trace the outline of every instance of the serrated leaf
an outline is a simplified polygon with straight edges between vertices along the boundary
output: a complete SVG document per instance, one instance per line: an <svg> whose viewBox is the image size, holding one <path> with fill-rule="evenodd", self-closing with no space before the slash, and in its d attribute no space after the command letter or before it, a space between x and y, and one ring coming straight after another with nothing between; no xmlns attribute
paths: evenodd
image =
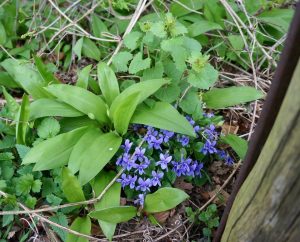
<svg viewBox="0 0 300 242"><path fill-rule="evenodd" d="M16 129L16 143L19 144L26 144L26 135L27 127L29 124L29 111L30 113L29 104L30 104L29 97L25 94L24 94L22 99L22 103L17 116L16 121L17 122Z"/></svg>
<svg viewBox="0 0 300 242"><path fill-rule="evenodd" d="M122 142L122 138L118 136L114 133L110 132L102 135L95 139L90 146L86 148L81 157L86 157L85 161L80 164L79 176L79 180L82 185L86 184L88 182L92 179L99 173L115 154L118 150ZM101 147L101 150L98 148Z"/></svg>
<svg viewBox="0 0 300 242"><path fill-rule="evenodd" d="M186 200L186 199L190 197L183 191L179 189L175 188L171 188L165 187L166 188L161 188L156 191L155 193L146 195L144 207L145 212L153 213L166 211L175 207L182 202Z"/></svg>
<svg viewBox="0 0 300 242"><path fill-rule="evenodd" d="M59 133L60 129L60 125L58 121L55 119L51 117L43 119L43 120L39 125L37 129L38 136L41 138L46 139L51 138L55 136Z"/></svg>
<svg viewBox="0 0 300 242"><path fill-rule="evenodd" d="M91 92L79 87L63 84L57 84L53 85L49 85L46 89L60 100L73 107L81 112L86 114L90 117L93 117L97 120L102 124L108 122L107 111L106 105L102 99Z"/></svg>
<svg viewBox="0 0 300 242"><path fill-rule="evenodd" d="M203 89L208 89L213 86L213 85L218 79L218 71L213 68L213 66L207 63L206 63L204 67L202 68L197 72L193 70L189 71L188 81L192 86Z"/></svg>
<svg viewBox="0 0 300 242"><path fill-rule="evenodd" d="M39 73L44 80L47 84L51 84L55 83L57 84L61 82L55 77L51 71L49 71L42 61L40 57L36 56L34 56L34 61Z"/></svg>
<svg viewBox="0 0 300 242"><path fill-rule="evenodd" d="M86 38L84 37L82 45L82 55L83 55L89 58L99 61L101 56L100 50L98 48L94 42L88 38Z"/></svg>
<svg viewBox="0 0 300 242"><path fill-rule="evenodd" d="M65 165L67 162L74 146L77 142L80 137L85 133L86 127L81 127L83 128L76 129L67 133L62 134L41 142L30 150L26 155L23 160L22 164L37 163L33 170L46 170L51 169Z"/></svg>
<svg viewBox="0 0 300 242"><path fill-rule="evenodd" d="M85 67L82 70L78 71L77 77L78 76L76 83L76 86L80 87L84 89L87 89L88 88L89 80L89 76L92 66L93 65L89 65Z"/></svg>
<svg viewBox="0 0 300 242"><path fill-rule="evenodd" d="M117 72L126 72L128 69L128 65L129 61L133 58L133 56L130 52L124 51L122 52L120 52L115 55L112 60L112 64L113 64Z"/></svg>
<svg viewBox="0 0 300 242"><path fill-rule="evenodd" d="M147 69L143 71L143 81L144 81L152 79L158 79L163 77L164 69L162 62L158 61L160 62L156 62L155 67Z"/></svg>
<svg viewBox="0 0 300 242"><path fill-rule="evenodd" d="M90 218L87 216L85 217L78 217L75 219L70 227L70 229L71 229L85 235L90 235L92 226ZM68 233L67 237L66 242L88 242L90 241L86 238L69 233Z"/></svg>
<svg viewBox="0 0 300 242"><path fill-rule="evenodd" d="M100 219L100 220L112 223L116 223L125 222L136 216L137 212L137 210L135 207L131 206L116 206L118 207L113 207L97 210L93 211L89 213L89 216L93 218Z"/></svg>
<svg viewBox="0 0 300 242"><path fill-rule="evenodd" d="M139 44L140 43L138 43L142 36L142 33L137 31L133 31L131 32L125 36L124 40L124 44L128 49L133 50L137 48Z"/></svg>
<svg viewBox="0 0 300 242"><path fill-rule="evenodd" d="M156 36L160 38L165 38L167 36L167 32L165 31L165 27L164 22L160 21L157 22L152 24L150 31Z"/></svg>
<svg viewBox="0 0 300 242"><path fill-rule="evenodd" d="M227 144L231 146L231 147L238 155L240 159L244 159L248 149L248 143L247 141L243 139L238 136L231 134L229 134L225 136L221 136L221 141L222 141Z"/></svg>
<svg viewBox="0 0 300 242"><path fill-rule="evenodd" d="M156 102L154 106L150 108L143 104L139 105L130 122L132 123L148 125L154 127L171 131L178 133L189 135L194 137L195 135L193 128L189 123L184 116L180 115L178 111L174 107L168 103L162 102Z"/></svg>
<svg viewBox="0 0 300 242"><path fill-rule="evenodd" d="M118 206L120 205L121 188L121 184L117 182L115 182L105 193L101 200L99 202L95 204L95 210L105 209L106 208ZM95 196L99 196L101 192L103 192L106 187L116 175L116 173L112 171L108 172L104 171L102 171L95 179L93 183L93 189L95 192ZM98 220L101 229L105 235L109 240L112 240L113 235L114 235L116 227L116 223L111 223L100 220Z"/></svg>
<svg viewBox="0 0 300 242"><path fill-rule="evenodd" d="M203 94L203 100L206 104L206 107L209 108L218 109L236 105L239 104L252 101L259 99L263 97L263 92L259 91L254 88L244 86L246 87L238 87L220 88L216 88L209 91Z"/></svg>
<svg viewBox="0 0 300 242"><path fill-rule="evenodd" d="M172 102L176 101L180 94L181 90L179 86L175 84L171 84L160 88L154 95L160 100L164 102L172 103Z"/></svg>
<svg viewBox="0 0 300 242"><path fill-rule="evenodd" d="M149 58L143 59L142 54L141 52L140 52L136 54L130 64L129 69L129 73L131 74L135 74L150 67L151 63L151 59Z"/></svg>
<svg viewBox="0 0 300 242"><path fill-rule="evenodd" d="M69 202L75 202L84 201L85 199L85 197L83 191L79 182L77 179L68 168L64 167L62 170L62 180L61 187L63 192L65 196Z"/></svg>
<svg viewBox="0 0 300 242"><path fill-rule="evenodd" d="M54 99L50 99L42 98L31 103L29 108L30 110L30 120L33 120L38 118L51 116L70 117L76 117L83 116L84 114L71 106L67 104Z"/></svg>
<svg viewBox="0 0 300 242"><path fill-rule="evenodd" d="M193 117L197 117L196 119L200 117L202 114L202 103L198 94L197 91L191 90L190 90L181 101L180 103L179 101L179 106L184 112L188 114L193 115Z"/></svg>
<svg viewBox="0 0 300 242"><path fill-rule="evenodd" d="M103 95L109 107L114 100L119 94L120 93L119 88L118 81L114 72L113 71L106 63L102 62L97 65L98 82Z"/></svg>
<svg viewBox="0 0 300 242"><path fill-rule="evenodd" d="M59 224L65 227L68 227L68 221L67 217L63 213L59 212L55 215L49 218L49 220ZM54 232L57 233L62 240L62 241L66 241L67 236L67 232L66 231L59 228L55 226L50 224L51 227Z"/></svg>
<svg viewBox="0 0 300 242"><path fill-rule="evenodd" d="M32 185L32 192L36 193L40 192L42 184L43 183L39 180L34 180L34 181Z"/></svg>

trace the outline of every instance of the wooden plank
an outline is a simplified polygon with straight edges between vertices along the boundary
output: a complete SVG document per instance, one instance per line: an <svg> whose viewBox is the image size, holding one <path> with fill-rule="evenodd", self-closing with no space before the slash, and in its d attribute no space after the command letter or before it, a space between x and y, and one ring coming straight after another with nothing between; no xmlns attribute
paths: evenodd
<svg viewBox="0 0 300 242"><path fill-rule="evenodd" d="M233 204L222 238L221 242L265 241L263 242L272 241L280 242L291 241L300 241L299 217L300 213L300 143L300 62L299 60L286 96L281 107L273 128L255 165L239 191Z"/></svg>

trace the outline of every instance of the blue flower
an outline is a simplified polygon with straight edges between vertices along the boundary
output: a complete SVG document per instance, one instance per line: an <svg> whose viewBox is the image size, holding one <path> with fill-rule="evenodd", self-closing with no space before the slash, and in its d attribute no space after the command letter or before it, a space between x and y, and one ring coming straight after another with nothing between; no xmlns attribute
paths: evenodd
<svg viewBox="0 0 300 242"><path fill-rule="evenodd" d="M211 141L216 140L218 137L218 132L215 131L215 127L212 123L208 128L204 128L206 129L202 132L207 136L207 140L208 139Z"/></svg>
<svg viewBox="0 0 300 242"><path fill-rule="evenodd" d="M144 201L145 195L143 194L139 194L138 197L139 198L134 201L134 204L138 204L142 206L144 205Z"/></svg>
<svg viewBox="0 0 300 242"><path fill-rule="evenodd" d="M164 143L168 143L169 141L175 134L174 132L166 130L162 130L162 134L163 140Z"/></svg>
<svg viewBox="0 0 300 242"><path fill-rule="evenodd" d="M203 113L203 116L209 118L211 118L215 116L213 113Z"/></svg>
<svg viewBox="0 0 300 242"><path fill-rule="evenodd" d="M131 140L127 139L126 139L124 144L121 146L127 154L129 152L131 148L133 143L129 141Z"/></svg>
<svg viewBox="0 0 300 242"><path fill-rule="evenodd" d="M172 156L168 156L170 155L168 153L164 154L161 153L160 155L160 159L157 163L156 161L156 165L160 165L162 170L166 170L164 169L168 170L168 163L170 163L172 159Z"/></svg>
<svg viewBox="0 0 300 242"><path fill-rule="evenodd" d="M207 140L204 145L202 149L201 150L201 151L204 155L216 153L217 151L216 147L215 149L216 141L213 141Z"/></svg>
<svg viewBox="0 0 300 242"><path fill-rule="evenodd" d="M183 147L187 146L189 143L189 137L184 135L178 135L177 137L177 141L179 141Z"/></svg>
<svg viewBox="0 0 300 242"><path fill-rule="evenodd" d="M117 179L117 182L121 183L121 185L123 188L128 185L129 185L129 179L128 181L127 176L124 172L121 176L121 178Z"/></svg>
<svg viewBox="0 0 300 242"><path fill-rule="evenodd" d="M157 186L157 185L161 186L161 182L160 181L164 175L164 174L165 173L161 172L152 171L152 176L151 183L152 181L152 186Z"/></svg>
<svg viewBox="0 0 300 242"><path fill-rule="evenodd" d="M137 179L137 178L136 174L135 176L128 175L127 178L127 182L130 188L133 189L135 188L135 183Z"/></svg>
<svg viewBox="0 0 300 242"><path fill-rule="evenodd" d="M149 178L145 179L145 180L140 177L138 180L138 184L139 184L136 188L136 190L139 190L143 192L148 191L150 191L150 188L152 184L151 180Z"/></svg>
<svg viewBox="0 0 300 242"><path fill-rule="evenodd" d="M142 163L140 164L136 164L134 168L137 170L135 171L139 173L139 175L141 175L145 173L145 171L144 171L148 166L148 164Z"/></svg>

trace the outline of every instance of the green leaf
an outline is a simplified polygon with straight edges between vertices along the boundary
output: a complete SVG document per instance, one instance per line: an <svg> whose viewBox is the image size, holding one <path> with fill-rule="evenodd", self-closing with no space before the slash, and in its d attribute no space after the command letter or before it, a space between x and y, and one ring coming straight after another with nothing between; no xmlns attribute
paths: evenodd
<svg viewBox="0 0 300 242"><path fill-rule="evenodd" d="M96 210L105 209L111 207L115 207L120 205L121 188L121 184L117 182L115 182L105 193L101 200L97 203L95 204L95 208ZM108 172L104 171L101 171L100 173L95 179L93 183L93 189L95 193L95 196L99 196L104 190L106 187L116 175L116 173L112 171ZM98 220L99 223L102 231L109 240L112 240L112 238L115 232L116 227L116 223L112 223L100 220Z"/></svg>
<svg viewBox="0 0 300 242"><path fill-rule="evenodd" d="M146 195L144 207L145 212L154 213L169 210L175 207L182 202L186 200L186 199L190 197L183 191L179 189L175 188L164 187L166 188L161 188L156 191L155 193Z"/></svg>
<svg viewBox="0 0 300 242"><path fill-rule="evenodd" d="M131 219L136 216L137 212L137 210L135 207L131 206L116 206L118 207L113 207L97 210L93 211L89 213L89 216L93 218L100 219L100 220L112 223L116 223L125 222Z"/></svg>
<svg viewBox="0 0 300 242"><path fill-rule="evenodd" d="M65 227L68 227L68 220L65 214L59 212L55 215L49 218L49 220L59 224ZM67 232L66 231L61 229L56 226L50 224L51 227L54 232L57 233L62 240L62 241L66 241L67 236Z"/></svg>
<svg viewBox="0 0 300 242"><path fill-rule="evenodd" d="M17 121L16 128L16 143L19 144L26 144L26 135L27 127L29 124L29 111L30 113L29 104L30 104L29 97L25 94L24 94L22 99L22 103L17 116L16 123Z"/></svg>
<svg viewBox="0 0 300 242"><path fill-rule="evenodd" d="M94 35L95 36L99 38L103 37L102 36L102 32L108 32L106 25L104 24L102 20L98 17L97 16L96 14L92 14L91 19L91 23L92 31Z"/></svg>
<svg viewBox="0 0 300 242"><path fill-rule="evenodd" d="M80 162L79 179L80 183L83 185L90 181L92 179L99 173L115 154L118 150L122 142L122 138L111 132L106 134L101 135L94 140L92 142L82 153L81 158L84 161ZM101 148L99 151L99 146Z"/></svg>
<svg viewBox="0 0 300 242"><path fill-rule="evenodd" d="M37 129L38 136L41 138L46 139L51 138L55 136L59 133L60 129L60 125L58 121L55 119L51 117L43 119L43 120L39 125Z"/></svg>
<svg viewBox="0 0 300 242"><path fill-rule="evenodd" d="M152 79L158 79L163 77L164 69L163 65L161 61L157 62L156 61L155 67L147 69L143 71L143 81L144 81Z"/></svg>
<svg viewBox="0 0 300 242"><path fill-rule="evenodd" d="M5 28L1 22L0 23L0 45L4 45L6 43L7 39Z"/></svg>
<svg viewBox="0 0 300 242"><path fill-rule="evenodd" d="M33 120L38 118L50 116L71 117L76 117L83 116L84 114L71 106L67 104L54 99L47 99L41 98L31 103L29 109L30 107L30 120Z"/></svg>
<svg viewBox="0 0 300 242"><path fill-rule="evenodd" d="M259 99L263 97L263 93L262 92L255 89L256 88L249 87L243 86L245 87L238 87L220 88L216 88L209 91L203 94L203 100L206 104L206 107L209 108L215 109L219 109L243 103L248 102Z"/></svg>
<svg viewBox="0 0 300 242"><path fill-rule="evenodd" d="M60 119L61 133L69 132L69 131L82 127L92 127L97 128L99 127L99 123L95 120L91 120L88 116L80 116L82 117L64 118Z"/></svg>
<svg viewBox="0 0 300 242"><path fill-rule="evenodd" d="M198 21L188 27L188 30L191 37L195 37L207 32L214 30L222 30L222 28L219 24L205 20L198 20Z"/></svg>
<svg viewBox="0 0 300 242"><path fill-rule="evenodd" d="M247 141L243 139L238 136L231 134L229 134L225 136L221 136L221 141L222 141L227 144L230 145L233 150L238 154L239 158L243 160L245 157L248 147L248 143Z"/></svg>
<svg viewBox="0 0 300 242"><path fill-rule="evenodd" d="M165 85L165 86L160 88L154 95L160 100L164 102L172 103L172 102L176 101L180 94L181 90L179 86L175 84L171 84L169 85Z"/></svg>
<svg viewBox="0 0 300 242"><path fill-rule="evenodd" d="M128 126L132 116L134 112L135 111L140 99L141 92L138 91L129 95L120 102L117 104L120 104L115 106L113 118L114 122L114 126L116 130L119 134L123 135L127 133Z"/></svg>
<svg viewBox="0 0 300 242"><path fill-rule="evenodd" d="M130 64L129 69L129 73L131 74L135 74L150 67L151 63L151 59L149 58L143 59L142 53L140 52L136 54Z"/></svg>
<svg viewBox="0 0 300 242"><path fill-rule="evenodd" d="M89 76L92 66L93 65L89 65L85 67L82 70L78 71L78 76L76 84L77 87L82 87L80 88L86 89L88 88L89 80Z"/></svg>
<svg viewBox="0 0 300 242"><path fill-rule="evenodd" d="M218 71L214 69L215 68L211 65L207 63L206 63L203 68L202 68L197 72L193 70L189 72L188 81L189 83L195 87L203 89L208 89L217 81L218 77Z"/></svg>
<svg viewBox="0 0 300 242"><path fill-rule="evenodd" d="M98 61L100 60L101 55L100 51L94 42L88 38L86 38L84 37L82 45L82 54L87 57Z"/></svg>
<svg viewBox="0 0 300 242"><path fill-rule="evenodd" d="M51 71L49 71L42 61L40 57L36 56L34 56L34 61L37 68L40 74L43 79L47 84L52 84L54 83L57 84L61 82L55 77Z"/></svg>
<svg viewBox="0 0 300 242"><path fill-rule="evenodd" d="M31 96L35 99L44 98L50 98L53 96L47 92L43 87L47 85L47 83L43 80L38 72L32 68L30 64L20 61L11 59L7 59L1 63L1 65L18 84Z"/></svg>
<svg viewBox="0 0 300 242"><path fill-rule="evenodd" d="M174 107L168 103L162 102L156 102L154 106L150 108L143 104L138 107L131 120L131 123L142 124L179 133L195 137L195 134L193 128L189 123L184 116L180 115L178 111Z"/></svg>
<svg viewBox="0 0 300 242"><path fill-rule="evenodd" d="M190 13L192 12L188 9L197 10L198 10L202 8L203 4L203 2L198 0L181 0L177 2L172 2L170 6L170 10L173 15L177 17L179 17ZM177 3L180 2L181 4ZM182 7L185 6L187 7Z"/></svg>
<svg viewBox="0 0 300 242"><path fill-rule="evenodd" d="M81 58L82 49L83 45L83 38L80 38L76 43L74 47L73 48L73 52L78 56L78 60L82 59Z"/></svg>
<svg viewBox="0 0 300 242"><path fill-rule="evenodd" d="M98 82L103 95L109 107L120 92L118 82L114 72L113 71L106 63L102 62L97 65Z"/></svg>
<svg viewBox="0 0 300 242"><path fill-rule="evenodd" d="M55 96L60 100L70 105L78 110L83 113L87 114L91 118L95 117L101 124L108 122L107 111L106 105L102 99L91 92L79 87L63 84L54 84L56 85L51 85L46 88L49 92Z"/></svg>
<svg viewBox="0 0 300 242"><path fill-rule="evenodd" d="M9 114L14 120L18 114L20 107L20 106L12 96L6 91L5 87L3 87L2 90L4 96L6 101L7 101L6 106L8 109Z"/></svg>
<svg viewBox="0 0 300 242"><path fill-rule="evenodd" d="M70 227L70 229L78 232L82 234L89 235L91 234L91 228L92 226L90 218L87 216L85 217L78 217L75 219ZM66 242L88 242L90 241L86 238L69 233L68 233L67 237Z"/></svg>
<svg viewBox="0 0 300 242"><path fill-rule="evenodd" d="M128 69L128 65L129 61L133 58L133 56L130 52L124 51L122 52L120 52L115 55L112 60L112 63L117 72L126 72Z"/></svg>
<svg viewBox="0 0 300 242"><path fill-rule="evenodd" d="M154 80L149 80L134 84L125 89L120 95L118 95L112 104L109 111L110 115L110 116L114 121L114 116L117 109L128 97L129 96L135 93L140 92L139 100L138 103L141 103L151 95L157 91L162 85L169 83L169 81L165 79L152 79Z"/></svg>
<svg viewBox="0 0 300 242"><path fill-rule="evenodd" d="M151 32L156 36L160 38L165 38L167 36L167 32L165 30L165 26L163 21L160 21L153 23L150 29Z"/></svg>
<svg viewBox="0 0 300 242"><path fill-rule="evenodd" d="M87 149L87 145L86 144L93 142L102 135L102 131L95 127L90 127L90 128L86 130L85 134L80 138L74 147L70 156L69 162L68 163L68 167L73 173L74 174L79 171L82 162L86 162L87 157L85 156L87 155L85 151Z"/></svg>
<svg viewBox="0 0 300 242"><path fill-rule="evenodd" d="M4 72L0 71L0 85L4 86L8 88L16 88L20 87L14 80L7 72Z"/></svg>
<svg viewBox="0 0 300 242"><path fill-rule="evenodd" d="M69 157L74 146L78 141L78 140L84 133L87 127L83 127L78 129L62 134L41 142L30 150L26 155L23 160L22 164L37 163L33 170L46 170L51 169L65 165L69 159Z"/></svg>
<svg viewBox="0 0 300 242"><path fill-rule="evenodd" d="M69 202L75 202L84 201L85 199L85 197L82 189L78 180L77 179L68 168L64 167L62 170L62 180L61 187L63 192L65 196Z"/></svg>
<svg viewBox="0 0 300 242"><path fill-rule="evenodd" d="M131 32L125 36L124 40L124 44L128 49L133 50L137 48L139 44L138 42L141 38L142 37L142 33L141 32L133 31Z"/></svg>
<svg viewBox="0 0 300 242"><path fill-rule="evenodd" d="M197 119L198 118L202 115L202 103L199 96L197 91L193 90L190 90L184 97L179 104L179 107L186 113L192 115Z"/></svg>

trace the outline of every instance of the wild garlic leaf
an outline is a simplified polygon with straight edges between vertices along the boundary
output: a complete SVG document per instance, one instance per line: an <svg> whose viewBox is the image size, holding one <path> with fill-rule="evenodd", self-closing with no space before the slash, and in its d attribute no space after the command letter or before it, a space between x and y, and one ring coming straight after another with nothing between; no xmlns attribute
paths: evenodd
<svg viewBox="0 0 300 242"><path fill-rule="evenodd" d="M133 58L133 55L129 52L125 51L121 51L123 52L120 52L113 58L112 63L114 67L117 72L126 72L128 69L128 65L129 61Z"/></svg>
<svg viewBox="0 0 300 242"><path fill-rule="evenodd" d="M151 63L151 59L149 58L143 59L142 54L141 52L140 52L136 54L130 64L129 69L129 73L131 74L135 74L150 67Z"/></svg>
<svg viewBox="0 0 300 242"><path fill-rule="evenodd" d="M139 45L139 40L141 39L142 35L142 33L137 31L133 31L131 32L125 36L124 40L124 44L128 49L132 50L136 49Z"/></svg>
<svg viewBox="0 0 300 242"><path fill-rule="evenodd" d="M43 120L40 124L37 129L38 136L41 138L46 139L51 138L55 136L59 133L60 129L60 125L58 121L55 119L51 117L43 119Z"/></svg>

